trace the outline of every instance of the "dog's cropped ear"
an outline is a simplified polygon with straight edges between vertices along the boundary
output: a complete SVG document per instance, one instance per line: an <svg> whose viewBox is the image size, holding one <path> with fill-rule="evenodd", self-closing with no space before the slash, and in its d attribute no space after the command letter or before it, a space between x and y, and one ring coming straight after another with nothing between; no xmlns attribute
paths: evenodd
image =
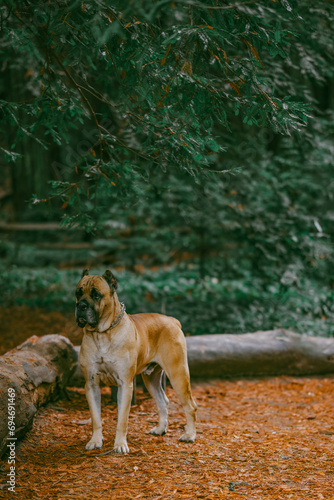
<svg viewBox="0 0 334 500"><path fill-rule="evenodd" d="M103 276L103 277L107 282L111 290L112 295L116 290L118 285L118 284L116 279L110 270L106 270Z"/></svg>
<svg viewBox="0 0 334 500"><path fill-rule="evenodd" d="M89 274L89 273L88 269L84 269L82 273L81 279L82 278L87 275Z"/></svg>

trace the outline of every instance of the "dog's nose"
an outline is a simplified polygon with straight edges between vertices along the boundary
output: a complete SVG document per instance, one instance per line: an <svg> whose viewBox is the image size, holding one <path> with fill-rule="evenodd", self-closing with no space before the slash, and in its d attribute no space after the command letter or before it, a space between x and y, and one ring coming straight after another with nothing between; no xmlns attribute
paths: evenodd
<svg viewBox="0 0 334 500"><path fill-rule="evenodd" d="M87 309L88 305L86 301L82 301L78 303L78 306L77 306L80 311L85 311Z"/></svg>

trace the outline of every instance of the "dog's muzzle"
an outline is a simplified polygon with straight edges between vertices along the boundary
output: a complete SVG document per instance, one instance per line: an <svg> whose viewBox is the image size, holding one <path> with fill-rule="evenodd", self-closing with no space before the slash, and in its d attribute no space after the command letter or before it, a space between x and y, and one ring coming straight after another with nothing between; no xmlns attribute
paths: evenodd
<svg viewBox="0 0 334 500"><path fill-rule="evenodd" d="M75 314L76 320L79 326L79 327L83 328L87 323L92 327L96 326L98 322L96 316L95 311L90 307L89 303L85 300L80 300L76 305Z"/></svg>

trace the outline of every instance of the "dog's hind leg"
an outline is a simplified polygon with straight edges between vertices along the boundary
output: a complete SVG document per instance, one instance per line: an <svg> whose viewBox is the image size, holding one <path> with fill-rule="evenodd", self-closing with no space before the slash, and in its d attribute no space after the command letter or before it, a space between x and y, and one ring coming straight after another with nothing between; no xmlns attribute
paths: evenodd
<svg viewBox="0 0 334 500"><path fill-rule="evenodd" d="M186 424L185 431L180 438L180 441L187 442L194 442L196 437L196 416L197 406L192 397L190 385L190 379L185 342L182 338L182 342L175 342L173 348L165 358L163 363L163 367L183 407L186 417Z"/></svg>
<svg viewBox="0 0 334 500"><path fill-rule="evenodd" d="M174 389L182 405L186 416L186 422L185 432L180 436L180 441L187 442L194 442L196 437L196 416L197 406L193 399L191 394L189 374L186 370L182 370L184 373L180 373L181 369L180 371L171 374L169 378L172 386Z"/></svg>
<svg viewBox="0 0 334 500"><path fill-rule="evenodd" d="M162 374L162 368L158 365L156 365L153 371L149 374L142 373L142 376L144 383L151 395L155 400L158 409L159 417L159 425L150 430L149 434L159 435L163 435L167 432L168 422L168 411L167 407L168 403L168 399L166 396L161 384Z"/></svg>

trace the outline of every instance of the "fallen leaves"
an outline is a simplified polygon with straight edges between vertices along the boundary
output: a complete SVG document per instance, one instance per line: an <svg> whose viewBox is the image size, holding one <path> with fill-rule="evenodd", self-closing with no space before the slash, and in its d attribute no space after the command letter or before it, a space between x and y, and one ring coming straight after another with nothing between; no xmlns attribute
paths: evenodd
<svg viewBox="0 0 334 500"><path fill-rule="evenodd" d="M178 442L185 420L182 410L172 388L167 387L167 394L170 401L170 424L168 432L164 437L155 437L147 433L157 419L154 403L148 394L137 389L137 404L130 409L128 440L130 452L127 456L116 455L113 450L118 407L109 404L110 388L102 388L102 412L104 435L104 443L101 450L85 451L84 447L91 434L90 416L83 389L73 388L69 390L71 401L63 400L57 403L62 411L51 405L39 411L32 430L17 447L17 498L32 499L128 499L221 499L244 498L250 500L300 500L321 499L328 500L333 498L334 406L332 395L334 391L334 378L304 378L281 377L258 380L221 381L197 384L193 388L193 394L198 404L198 437L193 445Z"/></svg>

